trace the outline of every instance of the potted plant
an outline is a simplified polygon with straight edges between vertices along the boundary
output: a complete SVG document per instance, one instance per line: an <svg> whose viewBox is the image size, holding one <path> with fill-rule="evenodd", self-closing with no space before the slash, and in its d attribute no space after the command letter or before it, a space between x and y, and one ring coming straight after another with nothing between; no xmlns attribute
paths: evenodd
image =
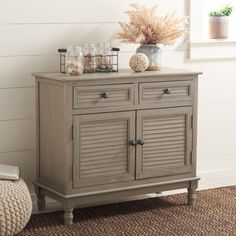
<svg viewBox="0 0 236 236"><path fill-rule="evenodd" d="M229 17L232 13L233 9L233 7L228 4L227 4L215 11L210 12L209 15L209 37L213 39L223 39L228 37L229 33Z"/></svg>
<svg viewBox="0 0 236 236"><path fill-rule="evenodd" d="M175 43L176 39L183 35L187 31L186 26L188 22L186 17L181 18L175 17L175 12L162 16L157 16L157 4L152 7L147 7L143 5L137 4L131 4L131 10L126 12L129 18L129 22L125 23L119 22L121 30L118 34L118 38L123 42L130 43L138 43L141 45L137 50L138 53L143 53L148 56L149 61L149 65L147 70L160 70L160 44L165 45L171 45Z"/></svg>

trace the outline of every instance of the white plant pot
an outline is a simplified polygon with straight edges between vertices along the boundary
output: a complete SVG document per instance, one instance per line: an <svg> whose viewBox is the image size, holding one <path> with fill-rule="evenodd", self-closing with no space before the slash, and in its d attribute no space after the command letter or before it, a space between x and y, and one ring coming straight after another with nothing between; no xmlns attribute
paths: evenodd
<svg viewBox="0 0 236 236"><path fill-rule="evenodd" d="M222 17L209 16L209 37L213 39L221 39L228 38L229 34L229 16L220 16Z"/></svg>

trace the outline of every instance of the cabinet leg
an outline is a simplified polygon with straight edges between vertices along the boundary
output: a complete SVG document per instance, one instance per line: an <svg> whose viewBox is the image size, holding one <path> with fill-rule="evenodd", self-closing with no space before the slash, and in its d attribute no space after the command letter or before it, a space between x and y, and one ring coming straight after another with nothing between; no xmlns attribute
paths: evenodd
<svg viewBox="0 0 236 236"><path fill-rule="evenodd" d="M37 200L38 210L40 211L44 211L46 209L46 205L45 196L46 195L41 194L37 195Z"/></svg>
<svg viewBox="0 0 236 236"><path fill-rule="evenodd" d="M73 208L65 208L64 211L64 224L67 225L72 225L73 223Z"/></svg>
<svg viewBox="0 0 236 236"><path fill-rule="evenodd" d="M40 211L44 211L46 208L46 204L45 195L41 193L41 189L39 187L35 187L35 191L37 196L37 202L38 210Z"/></svg>
<svg viewBox="0 0 236 236"><path fill-rule="evenodd" d="M192 187L188 188L188 205L190 205L190 206L194 204L196 200L196 189L194 188L190 188Z"/></svg>

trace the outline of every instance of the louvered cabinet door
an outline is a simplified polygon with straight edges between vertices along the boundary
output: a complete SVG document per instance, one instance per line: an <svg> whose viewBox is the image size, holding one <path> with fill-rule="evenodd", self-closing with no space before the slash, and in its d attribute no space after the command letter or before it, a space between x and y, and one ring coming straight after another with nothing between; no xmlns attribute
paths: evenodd
<svg viewBox="0 0 236 236"><path fill-rule="evenodd" d="M182 107L180 108L157 109L153 110L143 110L137 112L137 139L140 140L136 148L137 154L136 169L137 167L136 178L138 179L154 177L168 176L191 172L192 138L192 129L191 125L192 109L191 107Z"/></svg>
<svg viewBox="0 0 236 236"><path fill-rule="evenodd" d="M79 187L120 182L123 181L133 180L135 176L135 147L130 145L129 146L129 141L135 139L135 112L119 112L113 113L96 114L75 116L74 119L74 166L73 183L75 188Z"/></svg>

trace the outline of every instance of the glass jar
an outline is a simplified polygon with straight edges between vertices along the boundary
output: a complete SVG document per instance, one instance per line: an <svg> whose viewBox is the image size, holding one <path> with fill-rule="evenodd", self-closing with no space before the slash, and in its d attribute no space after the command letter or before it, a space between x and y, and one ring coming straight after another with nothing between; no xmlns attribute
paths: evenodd
<svg viewBox="0 0 236 236"><path fill-rule="evenodd" d="M69 75L81 75L83 72L83 55L81 47L71 47L71 46L67 48L66 59L66 74Z"/></svg>
<svg viewBox="0 0 236 236"><path fill-rule="evenodd" d="M109 42L105 42L107 43L101 43L99 47L99 52L97 56L97 71L104 72L108 72L112 71L113 67L112 56L111 47Z"/></svg>
<svg viewBox="0 0 236 236"><path fill-rule="evenodd" d="M94 43L92 43L88 45L86 43L84 46L84 72L87 73L96 72L97 67L96 60L96 56L97 52L96 47Z"/></svg>
<svg viewBox="0 0 236 236"><path fill-rule="evenodd" d="M159 45L153 44L142 44L144 45L140 45L140 47L135 51L138 53L142 53L146 55L148 57L149 61L149 65L147 69L149 71L159 71L161 68L161 49L157 46Z"/></svg>

